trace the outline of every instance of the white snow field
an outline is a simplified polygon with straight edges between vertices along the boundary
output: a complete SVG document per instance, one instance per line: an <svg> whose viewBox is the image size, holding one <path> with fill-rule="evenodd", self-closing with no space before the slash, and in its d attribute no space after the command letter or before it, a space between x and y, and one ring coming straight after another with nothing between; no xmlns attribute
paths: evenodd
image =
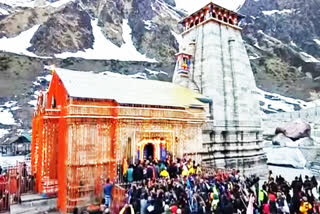
<svg viewBox="0 0 320 214"><path fill-rule="evenodd" d="M38 29L40 25L36 25L31 28L21 33L17 36L12 38L8 38L4 37L5 38L0 39L0 50L3 51L19 54L34 57L38 57L33 53L28 51L27 48L31 46L30 42L33 36Z"/></svg>
<svg viewBox="0 0 320 214"><path fill-rule="evenodd" d="M303 169L306 165L307 162L299 148L285 147L267 147L263 149L266 153L268 160L267 162L270 164L283 165L291 166L299 169Z"/></svg>
<svg viewBox="0 0 320 214"><path fill-rule="evenodd" d="M261 12L265 15L268 15L281 14L281 15L286 14L290 14L294 12L294 10L290 9L285 9L283 10L277 10L263 11Z"/></svg>
<svg viewBox="0 0 320 214"><path fill-rule="evenodd" d="M43 0L0 0L0 3L2 3L10 6L15 8L18 7L41 7L50 6L55 7L57 8L75 0L60 0L52 3L49 1Z"/></svg>
<svg viewBox="0 0 320 214"><path fill-rule="evenodd" d="M257 92L258 101L263 102L260 104L260 108L268 111L273 113L282 112L293 112L298 106L302 109L311 108L316 106L315 103L311 102L306 102L302 100L292 98L283 96L280 95L275 93L267 92L258 88L257 88L256 92Z"/></svg>
<svg viewBox="0 0 320 214"><path fill-rule="evenodd" d="M93 45L93 49L87 49L84 51L79 51L75 53L65 52L67 53L58 54L54 55L58 58L78 57L88 59L94 59L109 60L111 59L123 61L141 61L156 62L156 60L147 58L146 56L138 52L134 46L132 41L131 34L132 30L128 24L128 20L124 18L123 23L123 33L122 37L123 37L125 43L120 47L117 46L107 39L105 37L102 32L100 27L98 25L98 21L96 20L91 22L93 29L93 33L95 40Z"/></svg>

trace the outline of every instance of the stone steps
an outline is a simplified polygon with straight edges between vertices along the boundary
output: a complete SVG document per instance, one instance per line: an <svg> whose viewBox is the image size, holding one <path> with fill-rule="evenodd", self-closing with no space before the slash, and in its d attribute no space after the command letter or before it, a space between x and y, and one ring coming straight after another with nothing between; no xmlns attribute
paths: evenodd
<svg viewBox="0 0 320 214"><path fill-rule="evenodd" d="M29 194L27 195L22 195L21 198L21 204L15 204L10 206L10 213L13 214L33 214L42 213L50 211L56 210L56 205L57 199L55 198L46 198L36 194Z"/></svg>

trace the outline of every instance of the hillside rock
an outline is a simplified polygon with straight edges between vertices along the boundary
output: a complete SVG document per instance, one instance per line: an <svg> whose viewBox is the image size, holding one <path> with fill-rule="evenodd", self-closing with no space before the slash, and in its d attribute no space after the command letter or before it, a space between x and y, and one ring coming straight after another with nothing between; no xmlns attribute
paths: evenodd
<svg viewBox="0 0 320 214"><path fill-rule="evenodd" d="M301 138L310 137L311 130L311 126L306 122L299 119L292 122L288 123L283 127L278 127L276 128L276 132L277 136L281 135L282 134L287 137L294 141L295 141Z"/></svg>
<svg viewBox="0 0 320 214"><path fill-rule="evenodd" d="M39 28L31 40L32 46L28 48L28 50L40 56L52 56L55 54L66 52L78 52L76 51L87 49L92 47L94 39L92 31L91 21L90 17L87 12L81 10L78 4L74 3L67 5L64 9L53 15L42 25Z"/></svg>
<svg viewBox="0 0 320 214"><path fill-rule="evenodd" d="M241 23L244 34L244 38L247 44L247 48L258 86L266 91L270 91L291 97L307 100L311 100L318 96L320 90L319 85L319 77L320 41L320 27L316 17L319 17L320 6L316 1L298 0L300 1L290 0L277 1L269 0L261 1L251 0L247 0L239 12L247 16Z"/></svg>
<svg viewBox="0 0 320 214"><path fill-rule="evenodd" d="M124 42L122 36L123 31L121 25L122 27L124 16L124 4L123 0L113 1L115 0L107 0L104 5L103 5L99 15L98 22L98 26L100 26L102 30L102 31L106 37L108 39L112 42L118 46L121 46Z"/></svg>
<svg viewBox="0 0 320 214"><path fill-rule="evenodd" d="M295 141L299 146L300 147L307 147L314 146L314 142L312 138L308 137L304 137L302 138L301 138L296 141Z"/></svg>
<svg viewBox="0 0 320 214"><path fill-rule="evenodd" d="M27 30L34 26L35 25L41 24L47 21L49 17L50 13L46 8L27 8L27 9L19 11L3 17L2 20L0 17L0 39L4 37L10 38L16 36L22 32ZM1 4L0 7L1 9ZM30 41L25 41L28 42Z"/></svg>

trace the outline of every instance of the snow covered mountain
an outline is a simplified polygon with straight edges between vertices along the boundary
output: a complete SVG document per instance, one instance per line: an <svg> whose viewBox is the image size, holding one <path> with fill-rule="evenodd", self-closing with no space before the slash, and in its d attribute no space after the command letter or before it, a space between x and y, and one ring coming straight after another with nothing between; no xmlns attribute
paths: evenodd
<svg viewBox="0 0 320 214"><path fill-rule="evenodd" d="M265 90L291 97L307 100L312 100L319 99L320 69L320 24L319 20L320 14L320 6L319 1L299 0L247 0L239 11L247 17L241 23L243 28L244 38L247 43L247 48L255 75L258 87Z"/></svg>
<svg viewBox="0 0 320 214"><path fill-rule="evenodd" d="M0 0L0 142L10 141L17 135L23 132L30 131L32 114L37 94L42 90L46 89L50 76L44 69L45 65L55 64L59 67L88 71L99 72L105 75L127 75L134 78L151 79L171 81L175 63L175 54L178 53L181 29L177 22L186 15L186 10L195 10L196 6L189 7L185 5L195 1L189 0L182 1L168 0L85 0ZM318 99L320 90L319 83L320 36L318 22L320 8L313 1L301 0L297 2L293 0L246 0L236 0L237 4L232 4L230 9L235 9L244 3L240 10L246 17L241 23L244 30L244 37L257 82L259 99L262 113L273 113L287 111L295 111L315 105L306 101ZM227 7L227 1L218 1ZM308 14L305 19L302 14Z"/></svg>

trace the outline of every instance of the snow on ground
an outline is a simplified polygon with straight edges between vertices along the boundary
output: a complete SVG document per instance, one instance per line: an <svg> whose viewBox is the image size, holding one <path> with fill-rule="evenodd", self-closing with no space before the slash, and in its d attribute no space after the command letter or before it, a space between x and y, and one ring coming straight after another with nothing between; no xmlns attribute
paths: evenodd
<svg viewBox="0 0 320 214"><path fill-rule="evenodd" d="M15 101L9 101L4 104L5 105L0 105L1 108L1 106L4 107L10 108L16 105L18 103Z"/></svg>
<svg viewBox="0 0 320 214"><path fill-rule="evenodd" d="M315 42L319 45L320 45L320 40L316 39L314 39Z"/></svg>
<svg viewBox="0 0 320 214"><path fill-rule="evenodd" d="M33 0L0 0L0 4L1 3L8 5L12 7L34 7L35 5L35 1Z"/></svg>
<svg viewBox="0 0 320 214"><path fill-rule="evenodd" d="M39 4L39 0L38 2L34 0L0 0L0 3L2 3L10 6L15 8L16 7L41 7L50 6L55 7L57 8L62 6L74 0L61 0L51 3L50 0L44 1L43 4Z"/></svg>
<svg viewBox="0 0 320 214"><path fill-rule="evenodd" d="M150 20L143 20L143 21L145 25L145 29L150 30L151 30L152 26L152 21Z"/></svg>
<svg viewBox="0 0 320 214"><path fill-rule="evenodd" d="M15 125L16 123L14 118L12 114L8 109L4 109L0 108L0 124L7 125Z"/></svg>
<svg viewBox="0 0 320 214"><path fill-rule="evenodd" d="M307 162L299 148L285 147L275 147L271 146L273 147L265 147L264 150L266 152L267 158L268 159L267 163L271 164L284 165L288 165L296 168L303 169L306 165Z"/></svg>
<svg viewBox="0 0 320 214"><path fill-rule="evenodd" d="M263 11L261 12L265 15L269 15L280 14L290 14L294 12L294 10L290 9L285 9L283 10L277 10Z"/></svg>
<svg viewBox="0 0 320 214"><path fill-rule="evenodd" d="M50 6L55 7L57 8L62 6L70 2L74 1L75 0L59 0L61 1L54 2L49 4Z"/></svg>
<svg viewBox="0 0 320 214"><path fill-rule="evenodd" d="M151 75L156 75L162 72L158 71L155 71L145 68L146 71Z"/></svg>
<svg viewBox="0 0 320 214"><path fill-rule="evenodd" d="M93 49L87 49L84 51L79 51L75 53L66 52L61 54L54 55L58 58L77 57L88 59L99 59L106 60L113 59L123 61L141 61L156 62L156 60L147 58L146 56L138 52L134 46L132 41L131 34L132 30L128 24L128 20L124 18L123 23L123 38L125 43L120 47L117 46L110 41L111 40L106 39L101 30L101 29L98 25L98 21L96 20L91 22L93 29L93 33L95 40L93 45Z"/></svg>
<svg viewBox="0 0 320 214"><path fill-rule="evenodd" d="M315 104L312 102L306 102L302 100L296 99L291 98L279 95L279 94L267 92L257 88L257 93L258 99L260 102L260 108L266 112L269 113L286 112L290 112L297 111L303 109L315 107Z"/></svg>
<svg viewBox="0 0 320 214"><path fill-rule="evenodd" d="M9 15L9 12L1 8L0 9L0 15Z"/></svg>
<svg viewBox="0 0 320 214"><path fill-rule="evenodd" d="M319 60L308 54L304 52L300 52L300 55L305 62L320 62Z"/></svg>
<svg viewBox="0 0 320 214"><path fill-rule="evenodd" d="M296 42L295 44L292 40L290 43L291 46L297 47Z"/></svg>
<svg viewBox="0 0 320 214"><path fill-rule="evenodd" d="M251 60L253 60L261 58L258 54L254 53L254 55L250 55L249 58Z"/></svg>
<svg viewBox="0 0 320 214"><path fill-rule="evenodd" d="M164 12L170 15L170 16L178 21L182 18L175 10L175 8L165 3L161 0L156 0L157 3L163 8L163 12ZM161 15L162 12L161 11L159 15ZM153 10L156 11L158 10Z"/></svg>
<svg viewBox="0 0 320 214"><path fill-rule="evenodd" d="M0 139L5 136L5 135L9 133L9 131L5 129L0 129Z"/></svg>
<svg viewBox="0 0 320 214"><path fill-rule="evenodd" d="M36 25L31 28L21 33L17 36L12 38L8 38L4 37L5 38L0 39L0 50L13 53L25 55L33 57L37 57L36 55L31 52L27 51L27 48L31 46L30 42L33 36L38 29L40 25Z"/></svg>
<svg viewBox="0 0 320 214"><path fill-rule="evenodd" d="M34 94L31 96L35 99L29 101L28 104L34 107L34 109L37 105L37 99L41 92L46 90L48 87L48 83L47 85L43 85L42 82L45 81L49 83L50 82L52 78L52 74L46 74L48 75L38 76L37 79L33 82L34 88L35 86ZM45 69L50 69L47 67L45 67Z"/></svg>

